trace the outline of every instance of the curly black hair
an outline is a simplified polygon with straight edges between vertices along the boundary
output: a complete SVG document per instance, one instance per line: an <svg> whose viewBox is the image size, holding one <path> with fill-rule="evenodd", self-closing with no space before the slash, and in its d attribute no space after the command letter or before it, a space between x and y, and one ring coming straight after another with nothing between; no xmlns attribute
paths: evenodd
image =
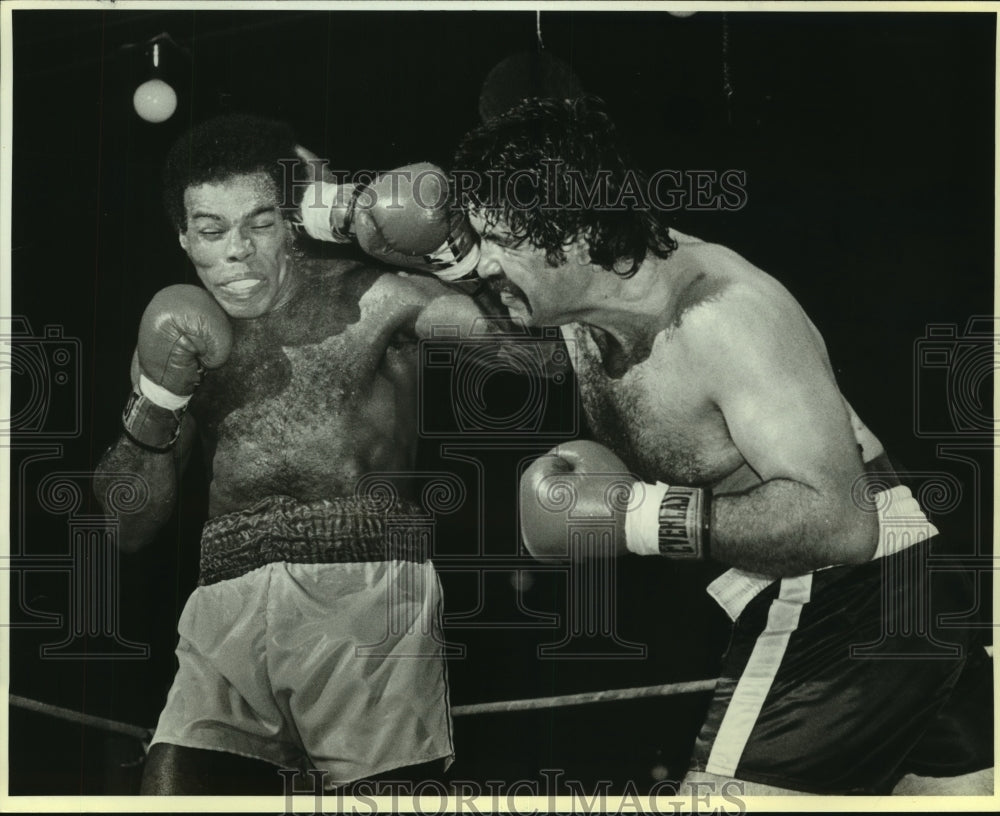
<svg viewBox="0 0 1000 816"><path fill-rule="evenodd" d="M581 236L587 241L592 262L625 278L633 276L649 253L667 259L677 246L659 212L643 203L641 192L646 189L646 178L638 169L632 168L601 99L586 96L571 100L527 99L505 113L488 120L465 136L455 155L452 177L457 203L478 213L491 228L501 221L515 240L546 250L547 263L555 265L565 262L564 246Z"/></svg>
<svg viewBox="0 0 1000 816"><path fill-rule="evenodd" d="M224 114L197 125L182 136L169 151L163 171L163 191L165 208L172 225L181 233L186 229L186 214L184 204L184 192L189 187L205 183L220 182L237 175L264 172L271 177L280 196L282 210L294 207L293 174L287 170L289 160L296 160L296 138L290 126L282 122L245 114Z"/></svg>

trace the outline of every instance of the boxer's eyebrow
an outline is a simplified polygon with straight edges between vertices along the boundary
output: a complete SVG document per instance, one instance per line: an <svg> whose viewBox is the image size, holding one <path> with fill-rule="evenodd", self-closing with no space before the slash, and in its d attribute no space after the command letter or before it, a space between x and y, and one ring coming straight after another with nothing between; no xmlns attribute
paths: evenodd
<svg viewBox="0 0 1000 816"><path fill-rule="evenodd" d="M482 234L481 238L484 240L501 247L510 248L519 245L522 241L515 238L514 236L489 231Z"/></svg>
<svg viewBox="0 0 1000 816"><path fill-rule="evenodd" d="M251 219L258 216L266 214L272 214L278 210L277 205L263 205L256 208L246 215L241 217L244 219ZM197 211L191 215L192 220L202 218L211 219L217 221L225 221L223 217L217 214L209 212L201 212Z"/></svg>
<svg viewBox="0 0 1000 816"><path fill-rule="evenodd" d="M264 205L255 209L248 214L245 218L251 219L261 215L275 213L278 209L276 205Z"/></svg>

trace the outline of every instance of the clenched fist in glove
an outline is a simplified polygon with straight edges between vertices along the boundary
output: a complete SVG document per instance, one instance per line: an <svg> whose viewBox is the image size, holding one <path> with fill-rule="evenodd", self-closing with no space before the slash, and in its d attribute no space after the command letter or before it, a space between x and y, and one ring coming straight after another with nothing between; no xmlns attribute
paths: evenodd
<svg viewBox="0 0 1000 816"><path fill-rule="evenodd" d="M309 235L320 240L339 242L355 241L369 255L390 265L430 273L449 283L480 282L474 272L479 260L478 239L465 214L451 205L447 178L441 169L430 163L417 163L380 174L371 184L356 186L351 193L327 180L316 181L305 193L300 210L303 227ZM300 149L300 156L312 156L307 152Z"/></svg>
<svg viewBox="0 0 1000 816"><path fill-rule="evenodd" d="M200 381L203 370L220 367L229 356L232 346L232 329L226 314L210 294L200 287L182 284L165 288L154 296L141 318L137 348L133 362L133 393L123 415L125 431L136 443L154 450L168 450L176 440L182 414Z"/></svg>
<svg viewBox="0 0 1000 816"><path fill-rule="evenodd" d="M522 536L527 549L538 561L563 560L573 556L568 547L573 529L585 536L602 528L613 530L611 553L620 555L627 551L641 555L653 555L682 560L702 560L708 557L711 521L711 492L705 489L679 485L647 484L629 475L628 468L613 451L595 442L577 440L559 446L537 460L524 472L520 484L520 516Z"/></svg>
<svg viewBox="0 0 1000 816"><path fill-rule="evenodd" d="M523 540L529 553L540 561L556 561L568 559L571 555L569 551L570 532L575 522L583 529L591 522L602 520L614 528L614 554L625 552L624 521L630 487L635 481L620 458L609 449L595 442L578 440L560 445L536 460L525 471L520 482L520 521Z"/></svg>

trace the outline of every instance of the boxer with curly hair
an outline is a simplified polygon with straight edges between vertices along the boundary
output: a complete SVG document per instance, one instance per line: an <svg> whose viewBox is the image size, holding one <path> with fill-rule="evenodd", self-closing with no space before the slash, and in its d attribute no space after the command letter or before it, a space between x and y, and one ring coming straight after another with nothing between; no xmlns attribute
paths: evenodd
<svg viewBox="0 0 1000 816"><path fill-rule="evenodd" d="M542 560L584 557L595 548L570 549L574 524L609 518L616 532L611 553L675 559L681 581L685 561L713 559L722 573L707 589L734 621L732 638L686 781L687 786L736 784L743 793L875 794L931 788L980 794L992 788L991 667L974 629L942 628L941 614L965 612L973 601L963 574L930 574L925 550L941 546L940 535L894 471L881 444L842 396L821 335L786 288L735 252L664 227L641 194L644 177L632 169L610 119L597 99L529 100L476 128L461 143L454 166L481 184L461 190L482 243L479 274L491 283L512 315L531 325L560 325L571 349L585 414L596 439L562 445L528 467L521 480L521 528L527 549Z"/></svg>
<svg viewBox="0 0 1000 816"><path fill-rule="evenodd" d="M362 257L328 258L313 252L297 227L300 215L288 170L299 154L292 131L282 123L232 114L197 126L174 146L166 162L164 196L171 223L203 286L172 286L155 295L142 317L132 373L133 391L123 416L123 433L98 463L97 496L105 498L103 474L136 473L148 484L150 499L142 508L119 516L121 547L131 551L150 544L177 508L179 481L199 435L209 475L208 520L202 533L199 582L179 619L178 668L149 751L142 784L144 794L283 793L279 768L322 771L327 787L407 768L413 776L454 756L440 626L441 592L425 538L426 515L401 486L395 499L363 491L366 475L412 471L417 441L417 341L439 323L462 324L480 317L471 300L430 277L398 274ZM361 229L393 235L396 251L405 238L435 226L436 213L420 212L410 220L398 208L362 214Z"/></svg>

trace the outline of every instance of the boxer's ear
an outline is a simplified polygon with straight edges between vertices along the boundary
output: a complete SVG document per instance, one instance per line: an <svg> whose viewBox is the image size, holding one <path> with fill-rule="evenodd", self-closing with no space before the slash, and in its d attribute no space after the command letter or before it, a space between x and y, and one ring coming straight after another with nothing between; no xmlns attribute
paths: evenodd
<svg viewBox="0 0 1000 816"><path fill-rule="evenodd" d="M592 263L589 244L584 236L581 234L575 237L566 245L564 249L570 261L577 265L582 266L588 265Z"/></svg>

